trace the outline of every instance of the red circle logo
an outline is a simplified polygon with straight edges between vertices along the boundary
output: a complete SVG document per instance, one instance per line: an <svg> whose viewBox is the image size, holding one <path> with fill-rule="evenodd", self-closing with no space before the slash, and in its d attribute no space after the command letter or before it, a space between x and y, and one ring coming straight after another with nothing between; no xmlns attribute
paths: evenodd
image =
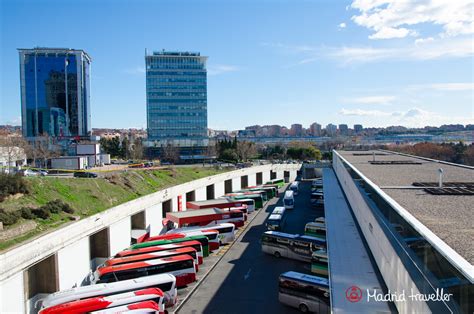
<svg viewBox="0 0 474 314"><path fill-rule="evenodd" d="M362 299L362 290L357 286L350 286L346 291L346 299L351 302L353 303L358 302Z"/></svg>

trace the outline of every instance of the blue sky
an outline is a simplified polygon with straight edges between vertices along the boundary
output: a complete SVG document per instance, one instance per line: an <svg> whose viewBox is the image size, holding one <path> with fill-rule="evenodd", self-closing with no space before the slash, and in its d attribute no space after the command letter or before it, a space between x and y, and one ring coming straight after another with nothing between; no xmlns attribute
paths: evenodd
<svg viewBox="0 0 474 314"><path fill-rule="evenodd" d="M1 0L1 68L0 123L20 124L19 66L17 48L48 47L65 47L85 50L92 56L92 127L146 127L144 49L199 51L208 57L208 107L209 127L216 129L236 129L255 124L273 124L288 125L301 122L307 128L313 121L325 125L329 123L361 123L365 126L404 125L408 126L439 125L447 123L474 123L473 54L473 0L446 1L433 4L429 1L398 3L388 0L324 1L196 1L89 1Z"/></svg>

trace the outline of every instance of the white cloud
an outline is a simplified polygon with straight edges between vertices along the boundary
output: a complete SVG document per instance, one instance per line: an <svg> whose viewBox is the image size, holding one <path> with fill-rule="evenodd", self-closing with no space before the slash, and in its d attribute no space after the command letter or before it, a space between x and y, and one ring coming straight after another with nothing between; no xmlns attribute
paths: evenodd
<svg viewBox="0 0 474 314"><path fill-rule="evenodd" d="M388 125L403 125L409 127L422 127L428 125L438 125L454 123L458 123L465 124L472 123L472 117L448 116L434 112L429 111L414 107L416 108L411 108L405 111L386 111L374 110L352 109L341 109L337 114L344 116L355 116L361 118L371 119L373 125L387 126Z"/></svg>
<svg viewBox="0 0 474 314"><path fill-rule="evenodd" d="M434 38L433 37L430 37L426 38L420 38L415 40L415 45L425 44L426 43L433 42L434 40Z"/></svg>
<svg viewBox="0 0 474 314"><path fill-rule="evenodd" d="M411 85L406 89L411 90L428 90L449 91L474 91L474 83L468 82L460 82L458 83L439 83L425 84Z"/></svg>
<svg viewBox="0 0 474 314"><path fill-rule="evenodd" d="M346 23L343 22L341 23L337 26L341 29L346 28L347 24L346 26Z"/></svg>
<svg viewBox="0 0 474 314"><path fill-rule="evenodd" d="M367 28L375 32L368 38L375 39L402 38L411 35L415 35L418 33L414 26L424 23L429 23L440 26L443 30L439 35L448 37L452 36L465 35L474 33L474 23L473 18L474 4L474 0L447 0L415 1L385 0L354 0L350 7L359 10L360 14L352 16L352 20L359 25Z"/></svg>
<svg viewBox="0 0 474 314"><path fill-rule="evenodd" d="M209 75L217 75L230 72L235 72L241 70L240 67L232 65L225 65L219 64L221 65L216 65L208 66L207 70Z"/></svg>
<svg viewBox="0 0 474 314"><path fill-rule="evenodd" d="M136 66L138 67L127 69L125 69L124 72L128 74L135 75L141 75L146 73L145 67L141 66Z"/></svg>
<svg viewBox="0 0 474 314"><path fill-rule="evenodd" d="M343 101L347 103L359 104L378 105L385 105L389 104L397 98L395 96L387 95L378 95L376 96L355 97L353 98L344 98Z"/></svg>

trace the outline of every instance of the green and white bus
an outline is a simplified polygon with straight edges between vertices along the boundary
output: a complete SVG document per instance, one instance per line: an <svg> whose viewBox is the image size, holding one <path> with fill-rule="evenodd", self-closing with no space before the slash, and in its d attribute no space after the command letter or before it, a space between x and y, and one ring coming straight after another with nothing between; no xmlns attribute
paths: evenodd
<svg viewBox="0 0 474 314"><path fill-rule="evenodd" d="M284 186L285 184L285 183L284 179L274 179L272 180L271 180L265 183L265 184L269 184L276 185L280 188Z"/></svg>
<svg viewBox="0 0 474 314"><path fill-rule="evenodd" d="M317 237L325 240L326 238L326 228L325 224L314 222L308 222L305 226L305 228L304 233L307 235Z"/></svg>
<svg viewBox="0 0 474 314"><path fill-rule="evenodd" d="M322 277L328 278L329 274L328 269L328 259L326 250L322 249L317 251L313 252L311 260L311 272L316 274Z"/></svg>

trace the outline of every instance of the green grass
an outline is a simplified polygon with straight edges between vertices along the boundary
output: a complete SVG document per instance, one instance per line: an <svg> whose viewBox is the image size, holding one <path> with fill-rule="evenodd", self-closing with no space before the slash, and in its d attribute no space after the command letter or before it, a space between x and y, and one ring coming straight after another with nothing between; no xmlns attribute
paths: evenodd
<svg viewBox="0 0 474 314"><path fill-rule="evenodd" d="M8 211L18 210L24 206L37 207L41 206L52 200L59 199L69 204L75 211L74 215L84 218L118 205L145 195L150 194L162 189L201 178L225 172L226 170L219 170L212 168L177 167L157 170L143 170L129 171L111 174L106 174L104 178L74 178L34 177L26 178L30 185L30 193L16 199L8 199L0 203L0 207ZM24 235L11 240L0 242L0 251L47 231L58 227L70 221L68 214L62 213L60 214L53 214L47 220L37 219L38 224L37 228ZM25 220L21 220L11 228Z"/></svg>

